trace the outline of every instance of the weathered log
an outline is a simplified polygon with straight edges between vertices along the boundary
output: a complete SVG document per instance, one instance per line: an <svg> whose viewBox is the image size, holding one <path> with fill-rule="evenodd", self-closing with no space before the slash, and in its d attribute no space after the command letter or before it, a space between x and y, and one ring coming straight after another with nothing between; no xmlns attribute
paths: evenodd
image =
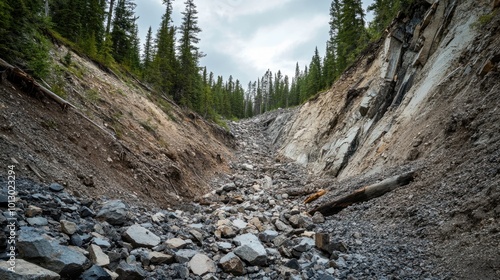
<svg viewBox="0 0 500 280"><path fill-rule="evenodd" d="M316 212L319 212L326 216L334 215L339 212L343 209L353 204L366 201L378 197L399 187L400 186L406 185L413 181L415 172L412 171L407 173L400 175L388 178L378 183L363 187L346 196L336 200L329 202L318 207L308 212L312 215Z"/></svg>

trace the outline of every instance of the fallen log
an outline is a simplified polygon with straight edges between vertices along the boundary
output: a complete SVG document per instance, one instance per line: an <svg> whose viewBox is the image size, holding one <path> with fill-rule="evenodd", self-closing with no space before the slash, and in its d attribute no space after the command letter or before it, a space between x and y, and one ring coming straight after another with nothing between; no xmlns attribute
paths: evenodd
<svg viewBox="0 0 500 280"><path fill-rule="evenodd" d="M413 181L415 172L412 171L407 173L400 175L388 178L378 183L363 187L346 196L341 198L324 204L308 212L313 216L315 212L319 212L325 216L333 215L339 212L343 209L353 204L361 202L367 201L374 198L379 197L401 186L406 185Z"/></svg>

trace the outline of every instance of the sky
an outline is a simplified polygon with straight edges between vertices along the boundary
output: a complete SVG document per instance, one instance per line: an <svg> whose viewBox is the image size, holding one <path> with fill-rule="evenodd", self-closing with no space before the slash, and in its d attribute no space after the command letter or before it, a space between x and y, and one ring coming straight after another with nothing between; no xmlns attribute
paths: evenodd
<svg viewBox="0 0 500 280"><path fill-rule="evenodd" d="M198 46L202 52L207 55L200 60L200 66L205 66L217 76L222 75L226 82L230 74L235 79L239 79L244 87L251 81L259 80L269 68L274 74L279 70L290 78L294 76L296 62L302 69L310 62L316 46L320 55L324 55L329 28L329 11L331 0L194 0L198 13L198 24L202 31L199 35L200 41ZM159 26L165 7L162 0L138 0L135 11L138 18L139 34L143 46L147 31L151 25L154 37ZM180 26L182 22L181 12L185 9L184 0L174 0L173 5L173 18L175 26ZM374 0L363 0L364 9ZM367 20L370 21L371 15L367 15Z"/></svg>

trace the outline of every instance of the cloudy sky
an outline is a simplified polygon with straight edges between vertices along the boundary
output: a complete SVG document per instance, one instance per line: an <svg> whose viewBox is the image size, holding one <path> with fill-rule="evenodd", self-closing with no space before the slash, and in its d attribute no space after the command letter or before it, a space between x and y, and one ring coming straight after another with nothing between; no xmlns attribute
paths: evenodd
<svg viewBox="0 0 500 280"><path fill-rule="evenodd" d="M296 61L302 68L309 63L316 47L323 56L329 29L329 7L332 0L194 0L197 7L199 25L201 29L199 47L207 56L201 59L200 64L216 75L222 75L226 81L230 74L236 79L240 80L245 88L248 81L253 81L262 76L268 68L274 73L280 70L291 77L294 73ZM149 25L155 35L165 9L161 0L141 0L137 2L136 13L139 17L138 22L140 36L143 44ZM185 6L183 0L175 0L173 4L174 8L174 25L179 26ZM363 0L365 9L372 1Z"/></svg>

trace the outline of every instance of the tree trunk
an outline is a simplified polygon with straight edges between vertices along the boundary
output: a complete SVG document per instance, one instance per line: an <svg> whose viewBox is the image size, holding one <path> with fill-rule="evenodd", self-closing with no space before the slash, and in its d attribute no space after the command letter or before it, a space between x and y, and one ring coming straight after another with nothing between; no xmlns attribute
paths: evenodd
<svg viewBox="0 0 500 280"><path fill-rule="evenodd" d="M106 34L108 34L110 33L111 23L113 13L113 9L115 0L110 0L108 15L106 31Z"/></svg>
<svg viewBox="0 0 500 280"><path fill-rule="evenodd" d="M406 185L413 181L415 172L412 171L407 173L400 175L388 178L378 183L367 186L359 189L348 195L337 200L332 201L324 204L308 212L312 215L316 212L320 211L319 212L326 216L334 215L339 212L343 209L353 204L370 200L371 199L382 196L382 195L395 189L400 186Z"/></svg>

